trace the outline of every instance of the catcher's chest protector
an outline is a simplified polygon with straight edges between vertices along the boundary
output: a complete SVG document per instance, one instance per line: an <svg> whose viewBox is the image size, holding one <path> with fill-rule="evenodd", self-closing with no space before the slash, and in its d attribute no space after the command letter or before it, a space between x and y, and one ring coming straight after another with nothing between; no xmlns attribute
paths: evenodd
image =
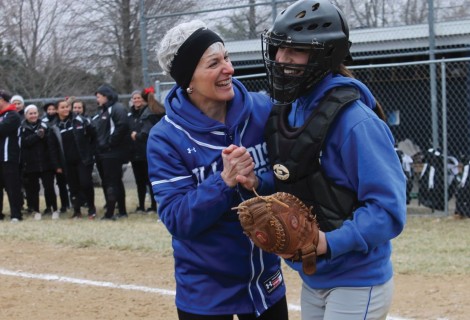
<svg viewBox="0 0 470 320"><path fill-rule="evenodd" d="M352 217L353 210L357 206L356 193L346 188L335 185L326 177L321 169L319 160L324 140L331 124L342 108L347 106L352 102L360 98L358 90L353 87L339 87L333 89L320 103L305 122L303 126L298 128L291 128L286 121L291 106L274 106L265 128L265 139L267 143L269 158L274 170L276 186L278 191L294 194L308 205L314 207L321 231L330 231L340 227L344 220Z"/></svg>

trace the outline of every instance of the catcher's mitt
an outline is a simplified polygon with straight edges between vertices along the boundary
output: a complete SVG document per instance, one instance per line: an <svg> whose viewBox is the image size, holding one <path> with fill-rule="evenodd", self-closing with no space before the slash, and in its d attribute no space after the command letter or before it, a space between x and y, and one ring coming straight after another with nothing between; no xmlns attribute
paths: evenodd
<svg viewBox="0 0 470 320"><path fill-rule="evenodd" d="M308 207L299 199L291 194L282 192L278 192L270 196L258 196L243 202L237 208L240 222L245 234L253 241L255 245L268 252L274 253L296 261L302 261L303 270L305 274L312 275L316 270L316 250L319 238L319 231L316 218Z"/></svg>

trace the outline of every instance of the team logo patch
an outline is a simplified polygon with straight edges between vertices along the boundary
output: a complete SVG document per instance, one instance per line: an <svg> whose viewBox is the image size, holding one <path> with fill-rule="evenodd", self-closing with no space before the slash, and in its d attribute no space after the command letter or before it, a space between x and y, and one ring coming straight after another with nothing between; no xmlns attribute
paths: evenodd
<svg viewBox="0 0 470 320"><path fill-rule="evenodd" d="M274 275L266 280L263 284L265 288L269 295L271 293L283 283L283 278L282 274L280 270L278 270Z"/></svg>
<svg viewBox="0 0 470 320"><path fill-rule="evenodd" d="M273 166L273 170L276 176L279 180L286 180L289 178L290 174L289 170L284 165L278 164L276 164Z"/></svg>

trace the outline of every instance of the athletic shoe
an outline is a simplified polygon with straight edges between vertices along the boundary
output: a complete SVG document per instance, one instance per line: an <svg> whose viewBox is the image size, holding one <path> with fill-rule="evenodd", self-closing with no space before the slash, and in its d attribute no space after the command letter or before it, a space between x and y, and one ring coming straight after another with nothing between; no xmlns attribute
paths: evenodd
<svg viewBox="0 0 470 320"><path fill-rule="evenodd" d="M11 223L18 223L20 220L17 218L12 218L11 221Z"/></svg>
<svg viewBox="0 0 470 320"><path fill-rule="evenodd" d="M134 213L139 214L143 214L144 213L144 209L141 207L137 207Z"/></svg>
<svg viewBox="0 0 470 320"><path fill-rule="evenodd" d="M99 220L105 220L116 221L116 217L114 216L109 217L105 216L104 216Z"/></svg>
<svg viewBox="0 0 470 320"><path fill-rule="evenodd" d="M80 213L74 213L71 217L71 219L78 220L76 219L80 219L82 218L82 214Z"/></svg>
<svg viewBox="0 0 470 320"><path fill-rule="evenodd" d="M146 210L146 214L150 214L148 215L152 214L156 214L156 209L152 208L147 208Z"/></svg>
<svg viewBox="0 0 470 320"><path fill-rule="evenodd" d="M41 220L42 218L42 217L41 213L37 212L35 212L34 215L34 220Z"/></svg>
<svg viewBox="0 0 470 320"><path fill-rule="evenodd" d="M115 217L118 219L128 218L128 214L126 213L121 213L123 214L119 214Z"/></svg>
<svg viewBox="0 0 470 320"><path fill-rule="evenodd" d="M52 214L52 219L55 220L56 220L60 218L60 212L58 211L54 211Z"/></svg>
<svg viewBox="0 0 470 320"><path fill-rule="evenodd" d="M95 213L92 213L88 214L88 219L90 220L94 220L96 216L96 214Z"/></svg>

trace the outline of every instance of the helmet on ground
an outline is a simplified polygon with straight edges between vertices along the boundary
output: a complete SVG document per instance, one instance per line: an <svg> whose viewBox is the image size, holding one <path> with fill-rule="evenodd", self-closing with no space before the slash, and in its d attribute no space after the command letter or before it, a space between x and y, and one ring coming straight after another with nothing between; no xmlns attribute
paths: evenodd
<svg viewBox="0 0 470 320"><path fill-rule="evenodd" d="M350 58L349 28L344 15L337 7L327 0L301 0L292 4L285 10L281 12L275 20L273 26L262 34L262 47L264 63L267 73L271 97L277 104L286 104L290 103L307 92L330 72L336 72L346 58ZM308 63L304 65L276 62L276 54L279 48L291 48L295 50L301 50L309 53Z"/></svg>

